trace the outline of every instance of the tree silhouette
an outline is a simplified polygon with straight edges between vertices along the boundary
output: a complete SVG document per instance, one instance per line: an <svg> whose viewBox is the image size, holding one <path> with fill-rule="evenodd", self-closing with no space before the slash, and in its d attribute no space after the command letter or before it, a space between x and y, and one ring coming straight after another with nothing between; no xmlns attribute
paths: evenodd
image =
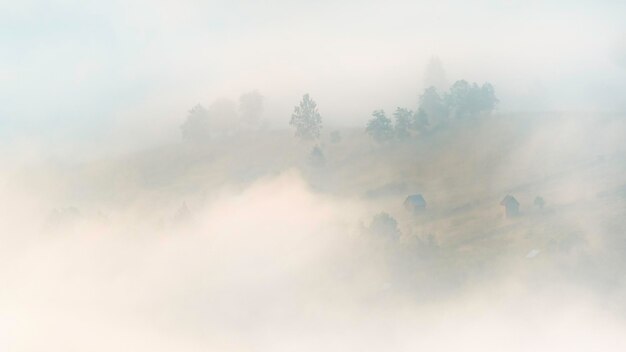
<svg viewBox="0 0 626 352"><path fill-rule="evenodd" d="M483 112L491 112L495 107L498 102L493 86L489 83L484 83L481 88L477 83L471 84L464 80L456 81L451 87L449 91L444 98L446 104L453 115L458 118L474 117Z"/></svg>
<svg viewBox="0 0 626 352"><path fill-rule="evenodd" d="M209 138L210 136L210 120L208 112L202 105L198 104L189 111L186 119L180 128L181 128L182 135L184 140L194 142L200 142Z"/></svg>
<svg viewBox="0 0 626 352"><path fill-rule="evenodd" d="M411 129L413 112L405 108L398 107L393 115L395 120L394 126L395 134L398 139L406 139L410 137L410 133L409 129Z"/></svg>
<svg viewBox="0 0 626 352"><path fill-rule="evenodd" d="M445 121L448 115L448 109L445 104L444 101L438 93L435 87L431 86L425 90L419 99L419 106L418 113L421 114L420 119L425 119L427 121L428 125L435 126Z"/></svg>
<svg viewBox="0 0 626 352"><path fill-rule="evenodd" d="M366 132L379 143L387 141L393 138L394 134L394 130L392 126L392 121L386 117L383 110L375 110L372 115L375 116L368 123L366 127Z"/></svg>
<svg viewBox="0 0 626 352"><path fill-rule="evenodd" d="M311 141L319 138L322 126L322 120L317 108L317 104L310 98L309 94L305 94L299 105L295 107L289 124L296 129L295 135L304 140Z"/></svg>
<svg viewBox="0 0 626 352"><path fill-rule="evenodd" d="M369 228L370 233L376 236L380 236L380 237L393 240L397 240L402 235L398 227L398 224L396 220L386 212L382 212L374 216L370 225Z"/></svg>

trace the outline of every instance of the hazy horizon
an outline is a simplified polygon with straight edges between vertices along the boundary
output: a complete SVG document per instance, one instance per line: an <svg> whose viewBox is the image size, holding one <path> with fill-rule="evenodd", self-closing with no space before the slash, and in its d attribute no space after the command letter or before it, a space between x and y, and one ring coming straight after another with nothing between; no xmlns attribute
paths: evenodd
<svg viewBox="0 0 626 352"><path fill-rule="evenodd" d="M256 89L266 97L265 116L276 129L284 125L302 93L310 93L318 102L328 126L360 126L375 109L393 110L398 106L415 107L421 90L425 88L424 71L432 56L441 59L448 83L461 79L492 83L498 90L500 112L574 111L599 112L626 112L623 92L626 87L626 26L622 20L626 5L618 1L582 1L575 4L561 1L468 2L460 1L378 1L304 3L281 1L162 1L158 2L4 1L0 3L0 19L5 29L0 36L3 54L0 58L0 135L5 141L40 140L48 146L52 140L76 141L71 145L83 145L95 140L104 145L111 137L132 146L147 146L176 139L176 127L183 121L188 110L198 103L206 105L219 98L237 99L240 94Z"/></svg>

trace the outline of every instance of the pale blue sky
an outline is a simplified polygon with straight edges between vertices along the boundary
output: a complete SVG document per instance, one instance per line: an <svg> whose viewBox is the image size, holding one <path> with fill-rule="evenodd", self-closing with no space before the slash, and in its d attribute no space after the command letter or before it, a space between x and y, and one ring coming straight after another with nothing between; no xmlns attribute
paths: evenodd
<svg viewBox="0 0 626 352"><path fill-rule="evenodd" d="M547 109L625 109L619 98L626 86L626 73L612 59L611 52L624 39L626 7L625 1L342 1L112 1L0 1L0 135L4 138L63 138L95 140L153 140L173 138L187 109L198 102L207 104L217 97L235 98L244 91L258 88L268 99L268 114L274 125L279 125L302 93L311 92L328 118L336 124L357 124L371 109L413 104L420 89L424 65L433 54L441 58L450 80L461 79L493 82L503 101L501 109L518 110L533 104L537 92L551 96L543 103Z"/></svg>

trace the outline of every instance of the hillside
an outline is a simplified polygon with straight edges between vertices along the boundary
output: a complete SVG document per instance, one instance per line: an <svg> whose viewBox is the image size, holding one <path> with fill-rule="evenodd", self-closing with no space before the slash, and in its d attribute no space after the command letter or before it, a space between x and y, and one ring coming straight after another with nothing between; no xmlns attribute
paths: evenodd
<svg viewBox="0 0 626 352"><path fill-rule="evenodd" d="M325 134L319 144L326 160L322 166L313 166L308 157L313 144L300 142L287 130L242 133L203 144L178 143L162 146L131 155L76 165L55 165L51 168L25 171L19 182L33 192L48 194L51 208L75 207L85 217L103 216L118 219L141 214L142 222L157 230L172 221L183 202L194 213L208 206L225 192L241 192L257 183L274 178L283 173L297 171L313 192L357 203L363 210L359 223L366 227L374 214L385 212L398 220L403 246L435 246L439 252L435 264L451 276L505 275L509 267L529 260L526 256L536 250L534 261L544 270L565 261L577 271L580 255L600 266L612 265L615 259L622 265L622 258L609 256L597 262L597 253L622 247L619 220L625 206L626 154L617 136L626 126L619 117L586 117L557 114L545 114L536 116L493 116L457 122L445 128L407 140L380 144L371 140L359 129L341 130L341 141L332 143ZM423 194L428 206L422 214L414 215L402 207L404 199L414 193ZM520 202L520 217L506 218L500 201L508 193ZM547 203L542 209L532 203L538 195ZM38 219L47 219L50 209L41 209Z"/></svg>

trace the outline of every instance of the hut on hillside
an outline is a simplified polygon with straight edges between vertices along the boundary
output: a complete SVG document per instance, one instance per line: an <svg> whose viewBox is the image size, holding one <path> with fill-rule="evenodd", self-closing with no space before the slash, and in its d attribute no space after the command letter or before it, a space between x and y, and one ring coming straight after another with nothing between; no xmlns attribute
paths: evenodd
<svg viewBox="0 0 626 352"><path fill-rule="evenodd" d="M507 218L513 217L519 215L519 202L513 196L509 195L508 195L504 197L504 198L500 203L500 205L505 207L505 214Z"/></svg>
<svg viewBox="0 0 626 352"><path fill-rule="evenodd" d="M407 197L403 203L405 208L406 209L414 214L417 213L424 211L426 207L426 203L425 200L421 194L415 194Z"/></svg>

